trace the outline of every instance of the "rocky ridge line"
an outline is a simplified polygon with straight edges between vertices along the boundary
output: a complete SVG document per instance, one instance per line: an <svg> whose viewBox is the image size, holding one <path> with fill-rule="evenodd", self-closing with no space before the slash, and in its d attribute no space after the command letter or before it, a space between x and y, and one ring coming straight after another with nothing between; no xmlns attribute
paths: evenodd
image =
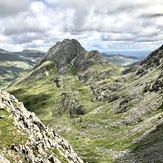
<svg viewBox="0 0 163 163"><path fill-rule="evenodd" d="M43 63L47 61L54 61L56 64L57 71L61 74L64 74L68 72L73 68L77 71L82 71L86 70L95 60L98 64L99 63L103 61L103 59L100 54L97 50L93 50L89 52L86 51L77 40L73 39L66 39L61 42L57 42L54 46L49 49L42 59L39 64L36 65L34 69L39 66Z"/></svg>
<svg viewBox="0 0 163 163"><path fill-rule="evenodd" d="M61 160L58 159L56 154L51 151L56 150L57 150L60 156L62 156L67 162L72 163L83 163L83 162L74 151L69 143L64 139L57 134L56 135L55 131L49 128L44 126L40 120L35 114L28 111L26 109L23 104L24 103L19 102L14 96L4 91L0 91L0 109L6 111L10 113L9 117L13 117L14 121L14 126L17 128L18 132L23 132L24 136L28 137L28 139L24 145L22 144L17 145L11 144L11 149L6 149L4 148L0 150L0 161L4 163L8 163L9 161L5 156L10 154L12 150L13 151L17 153L23 157L22 161L20 160L19 162L23 162L36 163L40 162L45 163L43 162L50 163L61 163ZM1 116L2 120L8 117Z"/></svg>

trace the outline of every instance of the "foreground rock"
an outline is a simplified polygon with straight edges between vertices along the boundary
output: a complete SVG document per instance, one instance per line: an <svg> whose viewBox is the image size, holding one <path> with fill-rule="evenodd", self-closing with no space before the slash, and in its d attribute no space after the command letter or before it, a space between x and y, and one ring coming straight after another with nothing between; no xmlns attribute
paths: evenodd
<svg viewBox="0 0 163 163"><path fill-rule="evenodd" d="M20 133L25 136L24 137L24 143L17 145L13 144L12 143L10 147L3 147L0 151L0 162L7 163L11 161L15 162L19 161L20 162L26 162L33 163L37 162L48 163L58 163L62 162L77 163L83 163L83 162L74 151L69 143L61 137L55 133L55 131L51 129L44 126L40 120L35 114L28 111L26 109L21 102L18 102L18 101L15 97L4 91L0 91L0 110L6 112L10 113L9 114L2 116L1 121L2 124L7 118L13 118L13 121L14 127L18 133ZM20 157L15 157L18 155ZM20 160L15 160L18 158Z"/></svg>

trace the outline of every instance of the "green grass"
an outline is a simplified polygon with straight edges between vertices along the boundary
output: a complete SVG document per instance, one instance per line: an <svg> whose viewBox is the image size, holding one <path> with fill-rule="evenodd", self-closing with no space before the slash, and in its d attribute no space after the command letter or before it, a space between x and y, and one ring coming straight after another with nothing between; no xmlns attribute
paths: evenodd
<svg viewBox="0 0 163 163"><path fill-rule="evenodd" d="M94 108L97 104L90 101L94 98L94 95L89 91L89 87L80 82L79 81L76 77L77 76L71 75L67 76L66 78L61 76L61 88L57 88L56 84L53 81L57 76L54 69L55 65L51 62L47 62L35 70L38 72L48 71L50 75L48 76L44 76L39 79L35 79L35 82L28 82L28 84L23 84L14 86L8 89L10 93L15 95L19 100L23 102L27 109L34 112L44 121L49 121L49 119L53 119L53 115L59 114L58 113L57 107L60 111L61 110L62 102L61 100L60 102L61 94L65 92L70 93L71 97L70 96L70 101L75 100L79 102L79 105L81 105L85 108L85 112L88 112ZM33 72L29 74L33 74L36 72ZM28 79L28 74L27 77Z"/></svg>
<svg viewBox="0 0 163 163"><path fill-rule="evenodd" d="M51 62L45 62L45 63L29 74L26 75L23 79L33 76L32 82L28 81L11 87L8 90L10 93L15 95L19 100L23 102L27 109L36 113L39 117L46 125L50 125L55 128L58 133L65 138L69 140L73 147L85 162L101 163L113 161L107 153L97 149L97 147L102 148L114 148L118 150L126 149L129 145L125 147L126 141L128 144L126 136L120 139L120 135L121 134L117 135L118 130L125 131L125 128L113 127L107 124L117 120L121 118L122 114L115 114L112 112L108 114L107 112L110 108L110 104L106 102L96 101L94 103L95 96L90 89L89 85L86 85L78 80L75 69L72 69L68 75L64 76L60 75L59 77L61 81L60 82L61 87L59 89L53 81L58 75L55 69L55 64ZM81 116L82 115L77 115L71 119L70 112L71 107L68 106L63 108L63 102L66 104L74 100L77 101L79 106L80 104L85 110L85 114ZM101 72L102 65L93 66L92 64L89 74L93 71L101 74L101 78L108 78L108 82L114 80L108 76L108 71ZM68 102L62 101L61 96L65 92L69 94L70 98ZM100 114L87 114L98 107L102 107ZM42 75L38 78L35 78L34 74L44 74L47 70L49 72L49 76ZM109 75L113 74L115 75L119 73L117 69L112 72ZM91 80L98 81L99 76L97 75ZM64 131L63 126L67 126ZM105 68L108 69L107 64ZM105 128L102 126L108 126ZM70 129L71 132L67 131ZM17 83L19 83L20 79Z"/></svg>
<svg viewBox="0 0 163 163"><path fill-rule="evenodd" d="M129 90L139 82L135 80L131 85L126 84L134 80L132 75L126 76L126 81L119 82L123 87L119 90L115 92L121 96L119 99L111 103L96 100L96 97L90 88L91 85L95 84L99 91L101 91L101 86L108 83L112 85L116 84L115 79L123 78L120 74L121 68L111 64L97 65L91 65L89 69L85 72L81 72L80 74L85 76L83 82L78 80L77 69L72 68L69 74L63 75L59 75L56 70L56 63L47 61L43 64L16 82L14 86L8 88L8 91L16 96L19 100L23 102L27 109L36 113L43 122L45 124L55 128L56 132L68 140L75 150L85 162L96 163L113 163L114 159L112 155L107 153L107 149L112 149L118 151L122 151L128 149L135 151L141 147L132 144L132 142L135 138L139 138L145 130L134 131L135 127L138 127L142 123L143 119L138 122L137 119L135 121L118 124L116 122L130 115L129 111L133 106L140 102L135 100L137 95L133 93L129 94L125 89ZM78 105L84 107L84 115L78 115L70 116L71 105L69 105L72 101L76 101ZM120 112L116 114L120 101L127 97L131 97L132 99L127 105L127 111L124 113ZM143 116L148 118L155 114L162 112L162 104L158 110L147 111ZM53 80L57 78L61 79L59 88ZM96 113L90 114L90 112L100 107L100 111ZM115 94L114 90L109 92L109 95ZM65 93L68 97L64 99L64 95ZM143 145L147 145L145 141ZM60 157L58 153L55 154ZM115 105L117 109L114 109ZM31 79L33 80L26 80Z"/></svg>
<svg viewBox="0 0 163 163"><path fill-rule="evenodd" d="M31 65L28 63L20 59L21 60L15 60L18 58L12 58L11 56L11 59L6 59L5 61L4 57L2 61L0 58L0 81L1 81L0 85L0 89L3 88L7 87L11 82L27 73L28 72L29 72L33 65Z"/></svg>
<svg viewBox="0 0 163 163"><path fill-rule="evenodd" d="M55 154L57 159L61 161L61 163L67 163L68 162L65 157L64 157L59 153L58 149L50 148L47 149L49 150L45 151L49 154L54 153Z"/></svg>
<svg viewBox="0 0 163 163"><path fill-rule="evenodd" d="M19 132L18 133L18 129L14 126L13 121L13 119L9 117L8 118L9 114L8 112L4 110L0 110L0 115L4 115L6 117L1 119L0 120L0 148L6 147L4 148L10 149L10 148L12 144L17 145L24 144L26 142L27 138Z"/></svg>

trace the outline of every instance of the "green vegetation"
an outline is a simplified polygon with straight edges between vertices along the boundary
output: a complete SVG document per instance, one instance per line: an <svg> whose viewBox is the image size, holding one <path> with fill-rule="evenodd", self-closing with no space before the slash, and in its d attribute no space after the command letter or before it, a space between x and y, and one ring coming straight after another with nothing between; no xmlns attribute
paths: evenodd
<svg viewBox="0 0 163 163"><path fill-rule="evenodd" d="M22 52L9 52L1 53L0 51L0 89L7 87L11 82L27 73L28 72L33 68L34 64L40 60L41 56L43 56L44 52L39 51L35 50L25 50Z"/></svg>
<svg viewBox="0 0 163 163"><path fill-rule="evenodd" d="M160 107L159 106L158 110L163 110L163 102Z"/></svg>
<svg viewBox="0 0 163 163"><path fill-rule="evenodd" d="M17 131L18 129L14 126L13 121L13 119L9 117L9 113L8 112L4 110L0 110L0 115L3 116L4 116L4 118L0 118L0 148L6 147L4 148L10 149L12 144L16 145L23 144L26 142L27 138L19 132Z"/></svg>
<svg viewBox="0 0 163 163"><path fill-rule="evenodd" d="M61 163L67 163L67 160L64 158L66 157L64 157L60 154L58 149L50 148L47 150L48 155L49 154L54 153L55 154L57 159L61 161Z"/></svg>
<svg viewBox="0 0 163 163"><path fill-rule="evenodd" d="M6 87L14 80L20 77L26 73L30 71L29 70L33 67L33 63L26 61L15 55L7 54L0 54L0 82L1 80L0 85L0 89Z"/></svg>
<svg viewBox="0 0 163 163"><path fill-rule="evenodd" d="M152 116L161 114L162 110L162 105L157 109L150 105L150 100L159 98L154 94L150 97L143 97L142 87L145 77L140 80L135 80L133 74L124 76L121 76L121 71L123 68L105 62L103 65L92 65L84 72L79 72L74 68L71 69L68 74L64 75L58 74L56 68L56 64L53 62L47 61L22 78L16 81L14 85L6 90L15 95L20 101L22 101L27 109L37 114L44 124L55 128L56 132L68 140L75 150L85 162L92 163L112 163L116 160L114 152L110 152L109 150L119 152L126 150L135 151L141 150L144 147L150 145L151 140L144 139L144 142L138 144L134 144L133 141L141 137L145 131L150 129L157 121L157 117L150 124L145 123L146 118L152 118ZM116 94L120 96L111 102L108 101L109 96ZM61 155L54 150L54 152L58 158L62 160ZM108 96L104 100L105 94L105 90ZM97 99L100 94L101 98ZM161 99L157 101L160 103ZM80 81L79 78L83 78ZM121 106L120 103L124 103Z"/></svg>

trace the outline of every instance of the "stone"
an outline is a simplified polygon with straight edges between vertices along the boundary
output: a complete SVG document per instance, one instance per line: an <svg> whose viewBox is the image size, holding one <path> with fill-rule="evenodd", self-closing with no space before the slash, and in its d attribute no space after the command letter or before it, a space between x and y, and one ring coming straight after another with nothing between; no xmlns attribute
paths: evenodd
<svg viewBox="0 0 163 163"><path fill-rule="evenodd" d="M44 162L48 163L53 162L58 163L62 163L56 157L52 150L51 151L50 153L47 153L47 149L52 149L59 150L58 151L68 162L77 163L83 163L83 162L77 155L74 151L69 143L65 140L55 133L55 131L44 126L40 120L35 114L28 111L26 109L22 104L23 103L19 103L17 99L13 96L4 91L0 91L0 95L1 107L2 105L4 106L0 108L6 108L6 109L11 115L10 117L14 119L14 125L18 127L17 131L20 132L26 136L28 136L28 139L25 144L14 145L13 143L11 146L11 150L3 149L4 153L8 152L8 153L12 158L12 153L11 151L15 151L21 155L22 160L18 160L24 162L24 160L27 162L31 163L40 162L44 163ZM4 157L0 154L0 162L6 163L10 162ZM19 128L23 129L24 130L19 130ZM64 154L67 153L66 155ZM69 157L66 156L68 155Z"/></svg>
<svg viewBox="0 0 163 163"><path fill-rule="evenodd" d="M5 157L0 154L0 162L3 163L10 163L10 161L5 158Z"/></svg>
<svg viewBox="0 0 163 163"><path fill-rule="evenodd" d="M112 102L119 99L121 97L119 96L121 95L115 94L110 96L108 101L111 102Z"/></svg>
<svg viewBox="0 0 163 163"><path fill-rule="evenodd" d="M150 91L158 91L162 89L163 89L163 81L159 80L156 80L154 84L153 83L152 87Z"/></svg>
<svg viewBox="0 0 163 163"><path fill-rule="evenodd" d="M19 151L18 147L16 147L13 143L11 146L11 149L17 152Z"/></svg>
<svg viewBox="0 0 163 163"><path fill-rule="evenodd" d="M100 54L97 50L93 50L89 52L86 51L77 40L73 39L66 39L61 42L57 42L54 46L49 49L40 62L35 67L35 68L39 66L46 61L53 61L56 63L56 67L59 74L65 74L69 72L74 73L82 71L84 71L90 66L96 62L101 65L103 61L104 63L103 59ZM60 85L58 85L58 80L55 80L57 87L60 87ZM36 73L35 76L37 75Z"/></svg>

